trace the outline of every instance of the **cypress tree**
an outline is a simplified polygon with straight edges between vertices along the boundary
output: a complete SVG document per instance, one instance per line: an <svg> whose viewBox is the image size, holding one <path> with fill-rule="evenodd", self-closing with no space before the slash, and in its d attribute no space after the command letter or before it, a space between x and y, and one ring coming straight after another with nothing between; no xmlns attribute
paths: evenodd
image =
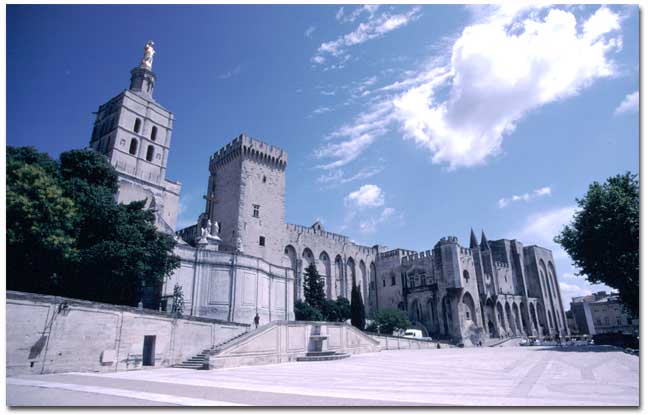
<svg viewBox="0 0 648 415"><path fill-rule="evenodd" d="M364 330L365 324L365 311L363 302L361 294L359 289L357 285L353 284L351 295L351 324L361 330Z"/></svg>
<svg viewBox="0 0 648 415"><path fill-rule="evenodd" d="M303 287L304 291L305 302L312 307L318 310L321 310L325 299L324 286L324 282L322 278L319 274L314 264L310 264L305 270L304 275Z"/></svg>

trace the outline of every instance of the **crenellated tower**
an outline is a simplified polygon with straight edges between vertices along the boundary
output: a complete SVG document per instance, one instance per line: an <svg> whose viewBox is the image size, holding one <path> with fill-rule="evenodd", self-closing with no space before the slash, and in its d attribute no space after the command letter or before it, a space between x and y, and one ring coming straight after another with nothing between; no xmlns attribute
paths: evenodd
<svg viewBox="0 0 648 415"><path fill-rule="evenodd" d="M274 264L280 265L283 259L285 232L285 172L288 156L284 150L242 134L211 156L209 166L210 175L207 188L204 221L208 219L219 223L223 249L235 250L250 255L262 258Z"/></svg>

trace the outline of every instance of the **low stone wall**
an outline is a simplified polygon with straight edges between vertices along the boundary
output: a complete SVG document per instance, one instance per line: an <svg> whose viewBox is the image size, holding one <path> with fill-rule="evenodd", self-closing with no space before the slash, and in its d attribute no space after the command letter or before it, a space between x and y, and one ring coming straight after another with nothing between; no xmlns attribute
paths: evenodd
<svg viewBox="0 0 648 415"><path fill-rule="evenodd" d="M290 362L312 350L310 336L314 326L318 324L321 328L319 334L328 336L322 349L343 353L354 354L381 351L380 342L352 326L344 323L288 321L278 321L269 324L236 340L219 353L210 357L210 368L217 368Z"/></svg>
<svg viewBox="0 0 648 415"><path fill-rule="evenodd" d="M6 342L7 376L75 371L91 371L100 372L139 369L143 367L144 336L156 336L149 339L153 348L153 366L164 367L179 363L207 348L240 334L248 329L247 325L202 318L174 318L159 312L60 297L8 291L6 305Z"/></svg>
<svg viewBox="0 0 648 415"><path fill-rule="evenodd" d="M370 337L380 342L382 350L418 349L429 349L446 348L457 347L447 342L443 341L426 340L380 335L371 335Z"/></svg>

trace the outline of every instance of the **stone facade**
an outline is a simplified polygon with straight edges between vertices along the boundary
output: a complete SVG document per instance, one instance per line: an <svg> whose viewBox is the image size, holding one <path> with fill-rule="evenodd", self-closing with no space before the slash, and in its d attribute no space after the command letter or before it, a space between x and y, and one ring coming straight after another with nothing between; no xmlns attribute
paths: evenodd
<svg viewBox="0 0 648 415"><path fill-rule="evenodd" d="M514 336L549 336L569 334L553 263L551 251L536 246L524 247L519 241L511 240L489 241L482 232L482 244L478 244L472 231L470 248L461 247L456 237L442 238L432 250L408 255L397 251L391 251L380 255L377 265L382 282L379 281L379 307L397 307L407 312L411 321L429 335L435 337L447 337L461 342L474 344L489 338L498 338Z"/></svg>
<svg viewBox="0 0 648 415"><path fill-rule="evenodd" d="M325 292L328 298L333 299L341 296L350 299L353 280L359 287L368 311L374 311L377 298L374 288L369 281L375 281L377 246L369 247L355 244L346 236L325 231L321 223L317 222L310 227L291 224L286 224L285 229L283 253L294 271L295 279L295 300L303 298L303 272L311 263L315 264L325 283Z"/></svg>
<svg viewBox="0 0 648 415"><path fill-rule="evenodd" d="M163 295L170 303L174 288L177 284L183 288L185 307L185 313L189 315L250 324L258 312L261 325L276 320L294 320L293 301L294 278L291 268L274 265L259 257L222 251L217 251L199 246L194 247L181 242L173 252L181 258L181 265L164 284Z"/></svg>

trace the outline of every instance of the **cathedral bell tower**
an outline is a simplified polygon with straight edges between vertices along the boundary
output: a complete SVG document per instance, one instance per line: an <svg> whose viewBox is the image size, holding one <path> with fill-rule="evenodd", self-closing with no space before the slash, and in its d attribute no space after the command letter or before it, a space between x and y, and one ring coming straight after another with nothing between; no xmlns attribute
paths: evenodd
<svg viewBox="0 0 648 415"><path fill-rule="evenodd" d="M119 178L119 189L115 197L120 204L140 200L146 200L146 206L156 211L156 225L160 231L174 234L181 184L166 179L166 171L174 120L174 115L154 100L153 95L156 77L152 70L154 51L152 40L145 44L143 56L138 67L131 70L130 87L98 108L90 143L91 148L105 155L117 171Z"/></svg>

